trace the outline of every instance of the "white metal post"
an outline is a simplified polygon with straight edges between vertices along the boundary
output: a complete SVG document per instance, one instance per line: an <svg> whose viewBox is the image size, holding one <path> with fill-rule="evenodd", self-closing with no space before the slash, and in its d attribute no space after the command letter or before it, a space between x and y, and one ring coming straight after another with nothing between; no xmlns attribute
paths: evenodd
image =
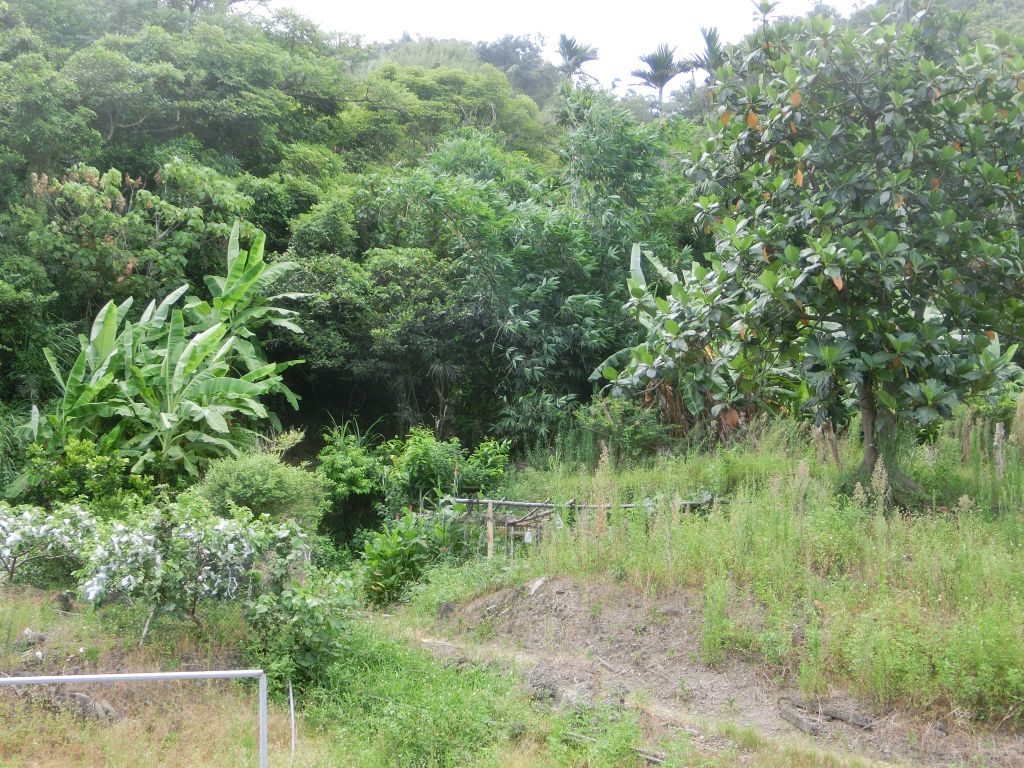
<svg viewBox="0 0 1024 768"><path fill-rule="evenodd" d="M268 733L267 688L267 678L265 674L261 673L259 677L259 690L258 694L259 698L259 754L260 768L268 768Z"/></svg>

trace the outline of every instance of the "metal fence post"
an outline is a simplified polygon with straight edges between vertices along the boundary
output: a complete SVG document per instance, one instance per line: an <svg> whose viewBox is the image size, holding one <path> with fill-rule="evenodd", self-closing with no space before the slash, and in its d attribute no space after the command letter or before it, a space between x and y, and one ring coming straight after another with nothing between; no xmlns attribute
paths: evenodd
<svg viewBox="0 0 1024 768"><path fill-rule="evenodd" d="M259 676L259 756L260 768L268 768L268 731L267 678L265 672Z"/></svg>

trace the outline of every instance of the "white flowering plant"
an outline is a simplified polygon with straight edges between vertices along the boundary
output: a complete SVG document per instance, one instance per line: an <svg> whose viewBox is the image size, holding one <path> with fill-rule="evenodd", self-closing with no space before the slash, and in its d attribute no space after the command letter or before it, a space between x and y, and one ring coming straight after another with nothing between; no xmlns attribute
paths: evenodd
<svg viewBox="0 0 1024 768"><path fill-rule="evenodd" d="M95 539L91 548L83 557L84 567L79 571L81 595L95 605L114 597L122 597L149 607L150 618L159 613L170 613L197 620L196 611L202 601L210 599L231 599L251 595L267 586L266 582L285 578L291 564L304 557L306 537L293 523L273 524L244 517L226 518L215 515L207 504L194 498L182 497L177 502L169 503L129 521L113 522Z"/></svg>
<svg viewBox="0 0 1024 768"><path fill-rule="evenodd" d="M51 512L38 507L25 505L13 506L0 502L0 568L6 581L13 581L19 569L30 563L61 558L79 559L83 550L87 550L97 534L98 522L88 510L77 504L62 506Z"/></svg>

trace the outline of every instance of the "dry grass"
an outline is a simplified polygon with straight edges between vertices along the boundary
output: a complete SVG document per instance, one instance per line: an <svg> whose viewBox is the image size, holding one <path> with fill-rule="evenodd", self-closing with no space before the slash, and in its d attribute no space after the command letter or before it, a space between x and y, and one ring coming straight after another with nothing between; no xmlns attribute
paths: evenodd
<svg viewBox="0 0 1024 768"><path fill-rule="evenodd" d="M109 768L135 768L139 766L159 766L163 768L223 768L254 765L257 752L255 696L229 687L189 684L169 684L150 689L151 703L130 713L124 720L110 724L83 720L66 711L56 711L44 706L26 706L21 702L0 703L4 723L0 730L0 764L7 768L51 768L74 766L105 766ZM288 714L275 707L269 718L271 765L291 765ZM302 733L295 766L338 765L329 745Z"/></svg>
<svg viewBox="0 0 1024 768"><path fill-rule="evenodd" d="M26 687L20 696L7 688L0 692L0 768L90 766L122 767L149 766L222 768L253 765L257 751L257 710L255 685L214 681L77 686L73 689L107 701L125 717L114 723L84 720L55 698L56 688ZM89 610L73 613L61 613L52 593L25 587L0 586L0 674L60 674L193 668L230 668L237 665L244 627L229 614L217 616L217 625L199 629L188 623L165 622L153 636L153 645L138 647L138 616L124 608L101 614ZM286 710L274 706L269 717L271 765L290 765L290 729ZM339 765L329 742L302 732L295 766ZM27 650L17 642L26 628L46 634L46 642L37 647L44 658L34 659L34 649Z"/></svg>

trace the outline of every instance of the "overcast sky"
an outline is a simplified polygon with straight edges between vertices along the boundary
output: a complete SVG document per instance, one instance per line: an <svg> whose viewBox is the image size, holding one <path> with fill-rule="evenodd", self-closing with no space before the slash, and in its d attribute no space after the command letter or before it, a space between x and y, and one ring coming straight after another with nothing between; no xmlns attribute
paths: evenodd
<svg viewBox="0 0 1024 768"><path fill-rule="evenodd" d="M366 43L397 39L407 32L414 37L458 38L474 42L498 39L506 34L544 36L552 61L558 60L554 53L561 32L599 48L600 60L587 65L584 69L609 87L615 78L621 78L623 86L635 82L628 73L641 66L637 58L663 42L676 47L678 57L701 50L700 27L716 26L727 42L735 42L754 27L752 0L649 0L635 4L602 0L432 0L390 0L347 2L336 0L274 0L273 7L290 7L329 30L359 34ZM814 5L813 0L780 0L778 14L802 15ZM855 7L864 4L863 0L831 0L827 3L846 15Z"/></svg>

